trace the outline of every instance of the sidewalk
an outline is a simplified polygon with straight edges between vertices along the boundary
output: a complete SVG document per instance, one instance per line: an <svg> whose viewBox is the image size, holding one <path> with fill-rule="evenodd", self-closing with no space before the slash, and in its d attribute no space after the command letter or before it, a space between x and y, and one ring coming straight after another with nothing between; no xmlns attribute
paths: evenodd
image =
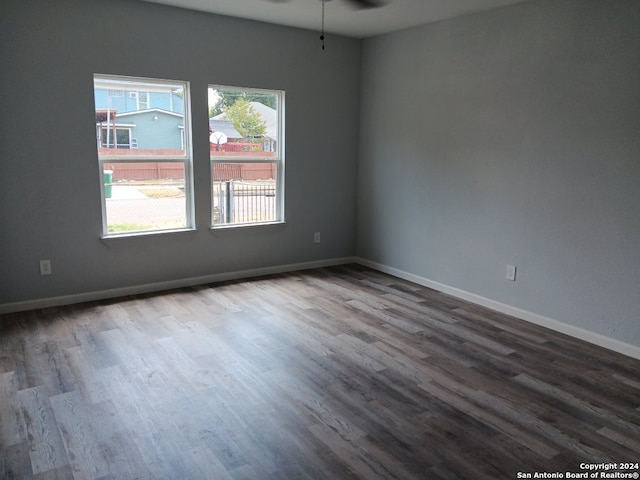
<svg viewBox="0 0 640 480"><path fill-rule="evenodd" d="M116 185L112 185L112 191L111 200L141 199L147 198L136 186Z"/></svg>

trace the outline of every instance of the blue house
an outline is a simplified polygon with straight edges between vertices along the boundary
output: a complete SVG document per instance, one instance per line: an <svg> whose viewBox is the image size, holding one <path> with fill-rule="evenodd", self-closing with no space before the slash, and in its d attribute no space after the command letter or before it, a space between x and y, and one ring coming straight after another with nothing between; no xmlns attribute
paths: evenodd
<svg viewBox="0 0 640 480"><path fill-rule="evenodd" d="M184 100L181 89L177 89L175 84L170 84L116 81L105 77L96 76L94 80L94 94L96 114L96 128L98 147L122 149L163 149L180 150L184 149Z"/></svg>

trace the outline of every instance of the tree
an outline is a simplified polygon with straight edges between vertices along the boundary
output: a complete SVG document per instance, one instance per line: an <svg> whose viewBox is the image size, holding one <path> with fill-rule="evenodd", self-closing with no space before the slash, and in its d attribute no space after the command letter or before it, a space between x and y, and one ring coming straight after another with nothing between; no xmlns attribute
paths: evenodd
<svg viewBox="0 0 640 480"><path fill-rule="evenodd" d="M230 106L223 109L224 117L232 122L235 129L245 138L253 139L264 136L266 132L266 123L250 104L249 100L245 99L238 99Z"/></svg>
<svg viewBox="0 0 640 480"><path fill-rule="evenodd" d="M228 108L235 104L238 100L245 100L248 102L258 102L275 109L277 108L277 98L274 94L250 91L221 89L215 90L219 97L215 105L209 108L209 116L210 118L224 112Z"/></svg>

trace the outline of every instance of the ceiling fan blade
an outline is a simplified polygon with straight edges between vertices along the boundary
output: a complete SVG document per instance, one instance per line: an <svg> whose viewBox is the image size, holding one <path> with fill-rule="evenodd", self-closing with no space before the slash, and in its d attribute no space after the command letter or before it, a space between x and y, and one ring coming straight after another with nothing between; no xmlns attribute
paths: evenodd
<svg viewBox="0 0 640 480"><path fill-rule="evenodd" d="M361 9L369 9L373 8L380 7L387 3L383 0L347 0L354 8ZM266 0L272 3L284 3L289 2L292 0ZM328 2L332 0L319 0L323 2Z"/></svg>
<svg viewBox="0 0 640 480"><path fill-rule="evenodd" d="M380 7L384 5L384 2L380 0L349 0L350 3L357 8L362 9L367 9Z"/></svg>

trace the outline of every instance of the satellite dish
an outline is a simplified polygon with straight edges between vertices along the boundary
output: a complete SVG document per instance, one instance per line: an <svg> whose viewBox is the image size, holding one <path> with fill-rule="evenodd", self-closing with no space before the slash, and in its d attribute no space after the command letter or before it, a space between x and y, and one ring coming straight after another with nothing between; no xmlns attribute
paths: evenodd
<svg viewBox="0 0 640 480"><path fill-rule="evenodd" d="M226 144L228 141L227 135L222 132L216 131L210 135L210 142L215 144L217 145Z"/></svg>

